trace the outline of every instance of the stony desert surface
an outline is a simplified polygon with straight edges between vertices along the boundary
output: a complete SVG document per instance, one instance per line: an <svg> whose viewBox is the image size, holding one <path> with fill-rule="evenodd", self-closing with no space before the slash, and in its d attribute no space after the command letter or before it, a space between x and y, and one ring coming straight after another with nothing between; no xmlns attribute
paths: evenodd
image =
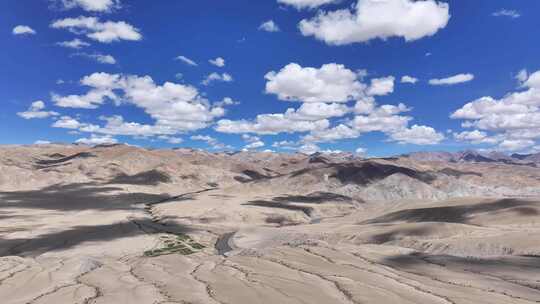
<svg viewBox="0 0 540 304"><path fill-rule="evenodd" d="M5 304L112 303L396 303L540 303L540 175L538 155L486 155L473 152L451 153L419 153L383 159L364 159L347 154L286 154L255 152L215 153L186 149L153 150L121 145L102 146L52 145L0 147L0 302Z"/></svg>

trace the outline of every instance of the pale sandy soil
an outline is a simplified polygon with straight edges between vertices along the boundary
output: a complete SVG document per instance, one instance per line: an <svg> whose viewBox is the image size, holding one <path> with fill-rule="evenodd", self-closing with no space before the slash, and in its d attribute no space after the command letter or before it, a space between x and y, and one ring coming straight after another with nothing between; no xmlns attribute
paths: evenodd
<svg viewBox="0 0 540 304"><path fill-rule="evenodd" d="M172 183L157 185L94 183L81 180L64 185L44 186L39 184L0 191L0 304L49 303L113 303L349 303L539 303L540 297L540 198L458 198L435 202L426 200L364 201L335 194L291 192L286 188L233 183L218 187L189 186ZM168 239L185 244L194 252L188 255L159 251L166 246ZM207 176L233 176L217 170ZM154 256L144 254L153 250L161 253Z"/></svg>
<svg viewBox="0 0 540 304"><path fill-rule="evenodd" d="M317 221L310 224L310 217L301 211L245 205L249 201L271 199L265 194L241 194L236 189L216 190L189 195L145 209L142 201L135 197L114 208L92 208L96 201L74 201L60 195L55 205L43 201L41 208L3 207L0 246L3 255L0 259L0 296L4 303L390 303L532 303L540 301L540 248L539 203L534 200L499 200L465 199L435 203L402 203L391 206L380 203L355 203L351 206L343 206L338 202L328 202L314 207ZM207 247L200 252L186 256L175 254L152 257L143 256L144 251L159 246L159 237L170 232L184 232ZM228 243L233 250L219 256L214 246L219 236L233 231ZM280 226L265 221L268 215L282 215L298 225ZM75 204L89 206L73 208Z"/></svg>

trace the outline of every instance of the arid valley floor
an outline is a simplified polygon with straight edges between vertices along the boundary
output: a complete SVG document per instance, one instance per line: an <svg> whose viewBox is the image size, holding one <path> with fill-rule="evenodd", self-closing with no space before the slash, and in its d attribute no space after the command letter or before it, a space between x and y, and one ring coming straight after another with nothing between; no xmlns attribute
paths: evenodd
<svg viewBox="0 0 540 304"><path fill-rule="evenodd" d="M116 303L419 303L540 303L540 175L538 155L523 156L481 155L473 152L453 153L419 153L387 159L361 159L346 154L324 155L285 154L256 152L216 153L184 149L170 150L151 150L121 145L91 147L76 145L38 145L0 147L0 304Z"/></svg>

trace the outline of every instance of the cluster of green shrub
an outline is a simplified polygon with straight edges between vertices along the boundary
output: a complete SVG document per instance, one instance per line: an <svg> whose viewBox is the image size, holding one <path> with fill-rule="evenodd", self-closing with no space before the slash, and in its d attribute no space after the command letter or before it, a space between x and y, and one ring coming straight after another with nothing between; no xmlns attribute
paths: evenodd
<svg viewBox="0 0 540 304"><path fill-rule="evenodd" d="M148 257L157 257L157 256L173 254L189 255L194 253L205 248L204 246L196 242L191 238L187 235L183 234L174 235L170 234L165 236L159 237L163 245L162 247L150 250L144 252L144 255Z"/></svg>

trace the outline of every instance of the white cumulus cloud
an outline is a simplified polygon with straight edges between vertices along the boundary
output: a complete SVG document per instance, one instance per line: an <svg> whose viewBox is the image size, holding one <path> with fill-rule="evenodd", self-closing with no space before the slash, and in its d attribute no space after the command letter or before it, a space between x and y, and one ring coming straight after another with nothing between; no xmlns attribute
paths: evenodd
<svg viewBox="0 0 540 304"><path fill-rule="evenodd" d="M218 74L220 73L213 73L209 74L202 82L203 85L207 86L214 82L232 82L233 80L232 76L230 74L226 73Z"/></svg>
<svg viewBox="0 0 540 304"><path fill-rule="evenodd" d="M267 20L269 21L264 22L259 26L259 30L265 31L268 32L279 32L280 30L279 26L272 20Z"/></svg>
<svg viewBox="0 0 540 304"><path fill-rule="evenodd" d="M110 144L115 144L119 142L114 138L110 136L99 136L91 133L91 137L87 138L81 138L77 140L76 141L77 144L81 144L93 146L97 145Z"/></svg>
<svg viewBox="0 0 540 304"><path fill-rule="evenodd" d="M278 0L278 4L279 3L292 6L299 10L302 9L313 9L319 7L323 5L340 2L342 0Z"/></svg>
<svg viewBox="0 0 540 304"><path fill-rule="evenodd" d="M430 79L429 82L430 85L453 85L468 82L473 80L474 79L474 75L469 73L461 73L463 74L459 74L452 76L448 77L439 79Z"/></svg>
<svg viewBox="0 0 540 304"><path fill-rule="evenodd" d="M403 76L402 75L401 82L402 83L407 83L414 84L418 82L418 79L414 77L407 75Z"/></svg>
<svg viewBox="0 0 540 304"><path fill-rule="evenodd" d="M452 113L450 118L465 120L461 125L465 128L477 128L479 131L496 133L490 138L495 138L494 142L502 141L497 148L511 151L520 150L532 146L531 141L540 139L540 71L530 74L525 72L520 77L520 82L519 91L509 93L498 99L488 96L483 97L467 103Z"/></svg>
<svg viewBox="0 0 540 304"><path fill-rule="evenodd" d="M94 60L99 63L104 64L109 64L113 65L117 63L116 59L111 55L96 53L92 54L84 53L76 53L71 56L78 56L88 58Z"/></svg>
<svg viewBox="0 0 540 304"><path fill-rule="evenodd" d="M320 12L315 18L302 20L299 25L301 33L305 36L312 36L331 45L342 45L367 41L378 38L385 39L392 37L402 37L407 41L413 41L427 36L431 36L446 26L450 18L448 3L431 0L414 1L410 0L358 0L352 11L348 8L329 12Z"/></svg>
<svg viewBox="0 0 540 304"><path fill-rule="evenodd" d="M348 69L343 65L332 63L323 65L319 68L309 67L303 67L295 63L291 63L282 68L279 72L272 71L264 75L267 81L265 90L267 94L276 94L280 100L291 101L314 102L346 102L357 98L361 96L366 86L359 81L359 75Z"/></svg>
<svg viewBox="0 0 540 304"><path fill-rule="evenodd" d="M77 49L81 49L81 48L90 46L90 44L81 40L77 38L74 39L70 41L68 41L58 42L57 45L60 46L67 48Z"/></svg>
<svg viewBox="0 0 540 304"><path fill-rule="evenodd" d="M161 85L156 84L150 76L143 76L101 73L95 73L82 79L81 84L90 88L87 93L80 95L70 95L66 96L52 95L57 106L75 108L86 108L90 109L98 107L107 101L112 101L116 104L131 104L143 109L156 123L152 125L142 125L137 123L125 122L121 118L116 116L102 118L108 124L92 132L116 135L141 135L145 136L158 135L169 135L206 128L215 119L225 114L224 104L213 105L205 98L199 92L195 87L187 85L167 82ZM67 120L73 128L88 132L71 120Z"/></svg>
<svg viewBox="0 0 540 304"><path fill-rule="evenodd" d="M110 21L102 22L96 17L87 17L82 16L75 18L67 18L54 21L51 25L52 28L59 29L66 29L75 34L84 34L89 38L104 43L109 43L122 40L133 41L138 41L142 39L142 36L139 30L130 24L123 21L116 21L118 22Z"/></svg>
<svg viewBox="0 0 540 304"><path fill-rule="evenodd" d="M210 61L208 62L218 67L224 67L225 65L225 59L221 57L217 57L217 58L208 60Z"/></svg>
<svg viewBox="0 0 540 304"><path fill-rule="evenodd" d="M15 35L32 35L36 34L36 31L30 27L25 25L19 25L15 27L14 27L12 31L12 34Z"/></svg>
<svg viewBox="0 0 540 304"><path fill-rule="evenodd" d="M394 90L394 84L395 78L392 76L387 76L389 77L377 78L371 79L371 83L370 86L367 91L367 94L373 96L381 96L389 94L393 92Z"/></svg>
<svg viewBox="0 0 540 304"><path fill-rule="evenodd" d="M120 5L120 0L50 0L54 4L62 8L67 9L72 9L78 7L86 11L91 12L110 12L115 8L119 8L121 4Z"/></svg>
<svg viewBox="0 0 540 304"><path fill-rule="evenodd" d="M434 145L440 143L445 137L444 135L438 132L434 129L432 127L416 125L411 126L413 127L403 129L396 132L391 133L390 137L391 139L403 144L428 145Z"/></svg>
<svg viewBox="0 0 540 304"><path fill-rule="evenodd" d="M30 106L27 111L17 113L17 115L25 119L38 119L45 118L53 116L57 116L60 114L59 113L52 111L45 111L45 107L46 107L44 102L40 100L33 102Z"/></svg>

